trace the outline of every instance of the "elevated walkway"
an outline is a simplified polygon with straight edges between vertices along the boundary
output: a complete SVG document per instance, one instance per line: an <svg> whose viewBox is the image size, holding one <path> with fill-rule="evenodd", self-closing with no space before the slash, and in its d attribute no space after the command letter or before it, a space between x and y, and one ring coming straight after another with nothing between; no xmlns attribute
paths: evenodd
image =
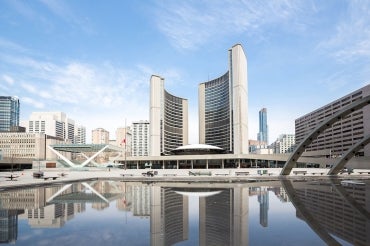
<svg viewBox="0 0 370 246"><path fill-rule="evenodd" d="M48 148L59 157L62 159L58 160L63 166L75 168L83 168L90 163L94 164L93 159L103 152L122 152L125 150L120 147L108 144L60 144L56 145L49 145ZM74 163L62 154L59 152L79 153L85 156L87 160L78 165ZM95 153L91 157L87 157L84 153Z"/></svg>

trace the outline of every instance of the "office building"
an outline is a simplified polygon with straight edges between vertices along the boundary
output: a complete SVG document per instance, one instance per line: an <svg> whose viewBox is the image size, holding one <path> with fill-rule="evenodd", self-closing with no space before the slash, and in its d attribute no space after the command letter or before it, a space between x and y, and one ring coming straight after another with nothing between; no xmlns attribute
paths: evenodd
<svg viewBox="0 0 370 246"><path fill-rule="evenodd" d="M289 153L293 152L295 145L295 135L293 134L281 134L273 144L272 144L274 151L275 154L280 154Z"/></svg>
<svg viewBox="0 0 370 246"><path fill-rule="evenodd" d="M268 109L264 108L259 111L259 131L257 135L257 140L261 142L266 142L264 143L268 144L268 133L267 116L267 110Z"/></svg>
<svg viewBox="0 0 370 246"><path fill-rule="evenodd" d="M370 135L370 105L368 105L358 110L357 110L333 124L332 126L321 133L305 150L306 155L320 156L324 155L334 157L339 157L366 135ZM295 120L295 136L297 145L320 123L340 110L347 105L366 96L370 96L370 85L366 85L366 86L355 91L328 104L322 107L304 115ZM356 154L359 156L370 156L370 145L367 145Z"/></svg>
<svg viewBox="0 0 370 246"><path fill-rule="evenodd" d="M30 117L28 121L22 123L29 133L43 133L47 135L59 138L70 141L72 143L74 143L75 137L75 121L67 117L64 112L32 112Z"/></svg>
<svg viewBox="0 0 370 246"><path fill-rule="evenodd" d="M1 167L9 167L14 165L14 168L19 167L25 168L29 168L35 160L56 160L57 156L49 149L47 147L48 145L69 143L71 142L65 142L65 140L51 136L41 133L10 132L0 132L0 149L2 150L2 154ZM70 158L70 153L65 153L66 156ZM54 161L53 165L56 163Z"/></svg>
<svg viewBox="0 0 370 246"><path fill-rule="evenodd" d="M178 97L171 94L164 89L164 78L152 74L150 81L150 155L152 156L169 155L171 151L181 146L188 144L188 100L183 98Z"/></svg>
<svg viewBox="0 0 370 246"><path fill-rule="evenodd" d="M132 144L131 150L132 156L148 156L150 152L149 151L149 137L150 139L149 130L150 125L149 121L137 121L132 123L132 139L131 146Z"/></svg>
<svg viewBox="0 0 370 246"><path fill-rule="evenodd" d="M11 127L14 126L19 126L19 117L20 105L19 100L17 97L7 96L0 96L0 131L10 131Z"/></svg>
<svg viewBox="0 0 370 246"><path fill-rule="evenodd" d="M92 144L109 144L109 132L106 130L102 128L97 128L93 130L92 131Z"/></svg>
<svg viewBox="0 0 370 246"><path fill-rule="evenodd" d="M229 70L222 76L200 84L198 89L199 93L199 143L216 146L222 148L226 153L243 154L248 154L248 128L247 117L248 113L247 90L247 60L241 44L236 44L228 51Z"/></svg>

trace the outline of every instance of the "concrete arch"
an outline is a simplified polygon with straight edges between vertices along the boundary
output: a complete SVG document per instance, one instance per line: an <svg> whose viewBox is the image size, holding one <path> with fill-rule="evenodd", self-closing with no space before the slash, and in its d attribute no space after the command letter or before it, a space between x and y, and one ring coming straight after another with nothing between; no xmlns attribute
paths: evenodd
<svg viewBox="0 0 370 246"><path fill-rule="evenodd" d="M341 159L336 162L330 170L329 169L328 175L337 175L339 171L343 169L345 165L348 161L350 159L356 154L358 150L362 149L364 147L369 143L370 143L370 134L366 136L358 142L343 155Z"/></svg>
<svg viewBox="0 0 370 246"><path fill-rule="evenodd" d="M286 162L280 174L281 175L289 175L292 169L297 162L299 158L305 150L308 145L315 139L325 130L330 127L336 122L351 113L357 110L362 108L370 103L370 96L366 96L344 107L339 111L334 114L322 122L304 138L304 140L298 145L294 151L290 156Z"/></svg>

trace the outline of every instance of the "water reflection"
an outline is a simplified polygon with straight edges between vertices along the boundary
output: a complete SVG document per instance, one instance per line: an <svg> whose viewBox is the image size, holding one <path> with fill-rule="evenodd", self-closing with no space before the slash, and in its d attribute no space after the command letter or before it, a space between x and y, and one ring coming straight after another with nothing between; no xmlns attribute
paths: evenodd
<svg viewBox="0 0 370 246"><path fill-rule="evenodd" d="M284 187L296 209L298 218L302 218L321 239L328 245L341 245L334 237L338 237L354 245L370 245L370 222L369 217L370 206L369 181L340 180L336 179L330 179L323 182L316 181L312 182L296 182L294 183L289 180L281 180Z"/></svg>
<svg viewBox="0 0 370 246"><path fill-rule="evenodd" d="M0 192L0 243L8 243L27 244L27 237L38 241L32 230L48 230L48 228L72 228L70 221L77 220L79 237L61 240L66 244L75 243L82 245L99 245L100 241L88 238L102 233L102 225L106 226L115 237L104 241L107 246L123 242L136 233L135 241L131 245L253 245L306 244L339 245L343 244L370 245L370 180L340 180L323 178L319 180L293 180L285 179L266 182L242 183L157 183L124 182L108 180L63 184L63 183L51 186L7 190ZM139 228L133 220L123 224L121 214L142 220ZM60 230L53 235L53 240L66 235L66 230ZM81 219L81 214L88 214L94 222L89 223ZM292 216L282 211L290 204L289 210L294 212ZM20 226L18 221L26 221L30 229ZM108 217L107 213L114 207L114 215ZM82 230L84 226L89 226L89 230ZM102 216L98 216L94 211L99 212ZM91 228L93 223L97 228Z"/></svg>

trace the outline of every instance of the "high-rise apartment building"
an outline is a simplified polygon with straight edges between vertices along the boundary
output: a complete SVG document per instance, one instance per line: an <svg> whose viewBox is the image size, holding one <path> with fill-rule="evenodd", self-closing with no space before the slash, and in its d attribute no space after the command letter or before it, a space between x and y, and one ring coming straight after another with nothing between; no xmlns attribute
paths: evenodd
<svg viewBox="0 0 370 246"><path fill-rule="evenodd" d="M78 124L75 128L74 137L74 143L77 144L86 144L86 127L79 125Z"/></svg>
<svg viewBox="0 0 370 246"><path fill-rule="evenodd" d="M149 151L149 139L150 137L149 132L149 128L150 124L149 121L137 121L132 123L132 137L131 148L132 156L148 156L150 152Z"/></svg>
<svg viewBox="0 0 370 246"><path fill-rule="evenodd" d="M267 110L268 109L264 108L259 111L259 131L257 135L257 140L261 142L264 142L268 144L268 133L267 116Z"/></svg>
<svg viewBox="0 0 370 246"><path fill-rule="evenodd" d="M10 131L11 127L18 126L19 126L19 117L20 105L19 100L17 97L7 96L0 96L0 131Z"/></svg>
<svg viewBox="0 0 370 246"><path fill-rule="evenodd" d="M71 141L69 142L74 143L75 139L75 121L67 117L64 112L32 112L30 117L28 121L22 123L29 133L41 133L66 140Z"/></svg>
<svg viewBox="0 0 370 246"><path fill-rule="evenodd" d="M152 74L150 81L150 155L152 156L169 155L171 151L181 146L188 144L188 100L186 99L175 96L167 92L164 88L164 78Z"/></svg>
<svg viewBox="0 0 370 246"><path fill-rule="evenodd" d="M305 149L306 153L304 154L317 155L330 155L334 157L340 156L365 136L370 135L370 104L360 109L355 111L335 123L329 128L324 131ZM370 96L370 84L363 87L322 107L311 112L295 120L295 133L296 143L299 144L318 124L342 109L347 105L366 96ZM362 156L370 156L370 145L366 145L362 150L358 151L357 155Z"/></svg>
<svg viewBox="0 0 370 246"><path fill-rule="evenodd" d="M93 130L92 131L92 144L109 144L109 132L106 130L102 128L97 128Z"/></svg>
<svg viewBox="0 0 370 246"><path fill-rule="evenodd" d="M226 153L243 154L248 154L248 128L247 117L248 113L247 90L247 61L246 56L241 45L237 44L232 47L228 52L229 70L221 77L199 84L199 143L212 145L222 148Z"/></svg>

